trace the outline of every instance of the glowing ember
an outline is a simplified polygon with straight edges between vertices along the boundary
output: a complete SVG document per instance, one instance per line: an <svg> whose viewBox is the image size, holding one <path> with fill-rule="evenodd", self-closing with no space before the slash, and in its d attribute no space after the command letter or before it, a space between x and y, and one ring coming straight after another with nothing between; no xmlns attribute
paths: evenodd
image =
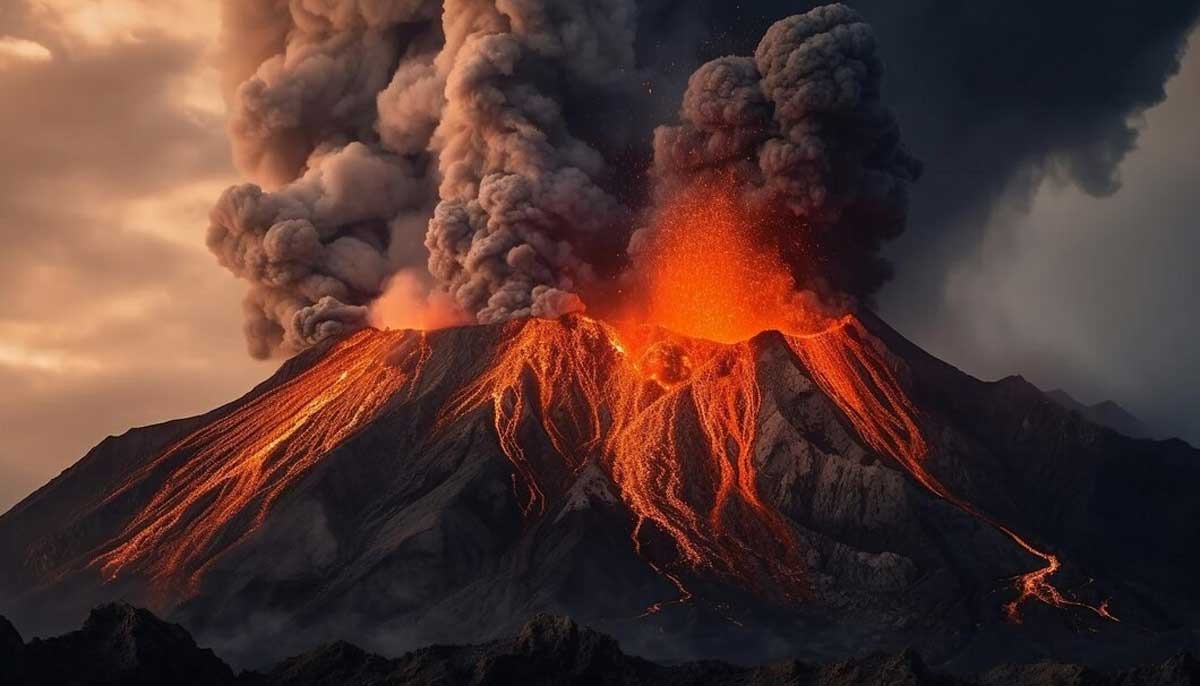
<svg viewBox="0 0 1200 686"><path fill-rule="evenodd" d="M793 279L780 257L760 248L761 241L746 229L748 210L725 189L707 183L681 193L661 209L649 233L638 250L633 303L626 304L636 310L615 317L653 324L679 334L723 343L738 343L767 330L805 332L823 329L827 319L805 294L798 293Z"/></svg>
<svg viewBox="0 0 1200 686"><path fill-rule="evenodd" d="M414 389L429 351L423 333L362 331L337 344L309 369L216 421L185 437L133 476L110 500L142 484L142 479L158 471L160 467L176 463L148 506L119 535L116 545L95 560L107 578L135 571L144 573L164 587L184 586L183 591L194 591L205 569L222 553L260 526L278 498L322 458L372 419L386 403L405 388Z"/></svg>
<svg viewBox="0 0 1200 686"><path fill-rule="evenodd" d="M745 226L747 219L737 200L716 186L702 184L682 194L662 212L641 255L640 291L646 296L639 315L674 332L734 344L736 362L726 363L722 379L737 378L737 389L725 388L709 397L722 383L691 384L693 397L709 399L695 404L711 453L723 454L727 443L735 445L735 459L717 459L718 486L710 520L716 531L733 489L777 541L792 540L783 518L758 498L752 456L758 397L751 352L741 342L764 330L781 330L793 351L866 442L874 451L892 458L926 489L1005 534L1023 549L1043 560L1047 565L1017 578L1018 597L1003 608L1010 619L1020 622L1019 607L1024 601L1035 598L1051 606L1085 608L1114 621L1106 603L1095 607L1069 600L1048 581L1062 566L1057 557L1039 550L1006 526L948 491L922 464L929 450L917 422L918 412L866 330L849 313L833 321L795 292L794 282L780 259L764 251ZM690 523L686 508L667 499L668 508L649 507L636 498L629 499L636 512L672 531L677 540L691 538L679 529L679 522ZM678 477L662 476L645 465L662 464L663 459L644 453L628 470L633 474L650 471L650 489L630 478L622 482L623 490L644 493L670 489ZM680 547L687 559L698 565L696 547ZM661 380L660 365L654 366L654 379Z"/></svg>

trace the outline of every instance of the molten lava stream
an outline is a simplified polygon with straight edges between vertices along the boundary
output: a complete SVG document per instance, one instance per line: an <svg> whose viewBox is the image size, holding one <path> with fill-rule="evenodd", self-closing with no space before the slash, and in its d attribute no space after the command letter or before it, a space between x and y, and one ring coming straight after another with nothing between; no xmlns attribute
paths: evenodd
<svg viewBox="0 0 1200 686"><path fill-rule="evenodd" d="M547 509L547 464L533 465L520 439L524 420L533 420L571 472L594 460L606 467L620 496L637 518L631 535L637 552L680 590L681 598L691 597L677 573L646 550L643 539L653 530L669 540L684 565L760 586L764 575L789 594L798 587L798 559L791 532L781 515L763 503L757 492L752 452L760 403L750 344L732 346L703 363L690 378L671 385L634 363L614 330L598 321L577 317L562 321L528 320L506 323L501 344L482 373L449 401L436 422L440 429L472 412L490 411L499 447L512 466L514 492L526 518L542 516ZM678 449L681 440L702 445L702 451ZM698 456L702 462L694 465L683 462Z"/></svg>
<svg viewBox="0 0 1200 686"><path fill-rule="evenodd" d="M603 435L601 408L610 408L614 413L624 398L617 398L601 376L600 366L591 351L609 347L603 331L595 322L580 320L578 332L568 328L564 322L533 319L507 322L499 346L486 368L450 400L438 416L435 429L441 430L456 420L485 408L490 408L500 448L514 469L514 491L525 491L525 496L518 495L524 516L538 516L545 513L546 495L536 467L529 462L518 436L526 411L535 409L542 428L556 452L570 470L580 469ZM575 335L593 339L591 344L582 345Z"/></svg>
<svg viewBox="0 0 1200 686"><path fill-rule="evenodd" d="M971 503L949 492L922 464L928 448L916 421L917 411L903 390L884 357L866 338L861 326L852 315L846 315L833 327L818 334L786 337L790 346L808 368L823 391L832 398L863 438L873 449L894 459L927 490L1006 535L1025 551L1043 560L1047 565L1017 578L1018 597L1004 606L1005 613L1014 622L1020 622L1019 606L1033 597L1050 606L1085 608L1106 619L1120 621L1108 611L1107 601L1096 607L1067 599L1048 579L1061 568L1061 563L1055 555L1041 551L1008 527L974 507Z"/></svg>
<svg viewBox="0 0 1200 686"><path fill-rule="evenodd" d="M684 562L693 569L709 571L759 591L769 590L785 598L794 598L803 592L802 562L795 535L781 514L762 500L757 487L758 470L753 455L761 399L757 382L754 351L749 341L721 348L693 371L689 377L666 389L662 396L615 428L606 450L612 475L623 499L638 519L634 532L635 545L642 551L639 535L647 522L671 539ZM670 578L686 599L691 595L676 576ZM684 461L689 454L704 461L699 466ZM692 448L681 452L680 445Z"/></svg>
<svg viewBox="0 0 1200 686"><path fill-rule="evenodd" d="M374 417L386 403L406 388L411 395L430 352L423 333L363 330L338 343L308 369L220 419L183 438L132 477L111 499L138 485L162 466L186 457L167 477L148 505L126 527L110 548L93 561L109 579L134 571L147 573L162 588L181 586L193 592L204 571L219 555L259 527L279 497L328 453Z"/></svg>

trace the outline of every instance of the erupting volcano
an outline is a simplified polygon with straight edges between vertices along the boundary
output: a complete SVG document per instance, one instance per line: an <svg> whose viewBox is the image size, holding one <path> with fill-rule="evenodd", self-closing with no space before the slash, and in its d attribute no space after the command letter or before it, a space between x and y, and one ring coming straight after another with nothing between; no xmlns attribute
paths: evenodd
<svg viewBox="0 0 1200 686"><path fill-rule="evenodd" d="M1150 622L1145 602L1117 580L1135 569L1088 555L1087 535L1044 526L1006 502L1041 508L1058 484L1090 482L1099 496L1119 483L1091 475L1131 451L1120 436L1086 434L1096 458L1031 468L1041 478L1017 482L995 453L975 447L979 435L1022 436L1003 460L1051 454L1082 421L1012 385L979 383L922 356L869 315L808 313L790 321L823 322L815 331L702 320L712 340L625 318L606 321L579 315L423 332L363 330L304 354L245 399L198 420L149 430L109 442L0 520L5 586L44 622L112 592L175 614L212 639L238 632L247 613L305 624L339 616L337 631L371 639L381 627L420 626L407 645L457 636L468 623L480 634L502 631L537 607L571 611L654 653L656 631L678 636L685 655L714 649L688 636L784 636L832 621L836 639L822 655L895 644L890 633L866 640L851 628L901 616L896 642L915 634L923 645L951 647L943 657L967 651L993 629L962 633L968 625L1028 627L1033 600L1058 608L1063 623L1110 635L1130 620ZM727 288L710 292L735 301L760 295L737 292L737 265L713 265ZM958 419L961 407L1015 408L977 425ZM652 261L667 274L686 273L665 258ZM1104 598L1111 596L1124 621L1115 623ZM1032 613L1042 628L1054 615Z"/></svg>
<svg viewBox="0 0 1200 686"><path fill-rule="evenodd" d="M1049 655L1088 662L1179 648L1200 615L1200 596L1191 577L1200 547L1200 453L1181 443L1135 440L1088 423L1018 377L983 383L931 357L888 327L866 306L890 273L879 247L905 230L908 186L921 175L881 97L882 67L869 26L849 6L829 5L773 23L751 55L714 58L690 76L677 119L636 142L605 130L635 88L634 8L584 3L410 3L367 10L363 3L275 3L288 20L277 54L237 90L233 134L255 133L240 152L271 172L267 190L250 182L227 189L212 212L207 243L223 265L248 282L245 331L253 356L294 355L269 379L242 398L202 416L139 429L111 439L0 518L0 612L34 633L58 633L92 605L120 597L166 614L236 661L264 662L328 639L350 639L387 654L433 643L485 642L548 610L616 635L630 652L661 659L835 657L914 646L935 663L973 668ZM367 90L340 98L334 114L272 109L297 93L338 93ZM410 321L473 322L428 330L388 329L387 312ZM348 83L310 89L304 80L337 73ZM614 100L589 117L586 93ZM270 129L286 119L321 131Z"/></svg>
<svg viewBox="0 0 1200 686"><path fill-rule="evenodd" d="M967 490L949 486L936 456L965 439L947 439L944 406L923 407L915 394L927 362L899 356L888 346L893 333L851 312L836 312L811 293L799 293L782 261L754 241L736 197L713 189L683 195L663 209L640 252L629 292L639 294L597 318L526 319L428 332L363 330L304 355L264 388L168 442L61 519L68 532L42 542L27 541L22 571L44 589L94 576L99 588L129 589L159 608L176 608L216 627L230 622L204 614L213 598L258 557L282 554L273 539L300 537L297 551L317 546L303 561L282 563L324 578L311 602L350 607L375 576L429 531L466 525L475 515L449 514L492 491L489 516L512 527L484 538L446 532L435 560L469 540L479 540L468 559L494 556L490 540L512 540L513 554L552 558L581 552L536 553L570 515L594 501L609 512L575 536L620 533L627 551L616 577L638 578L633 596L614 598L602 613L636 623L693 606L734 627L753 622L759 602L803 615L829 606L830 584L867 584L857 592L872 598L872 574L899 575L891 595L921 578L893 553L867 551L891 544L889 536L916 551L929 535L911 527L923 516L900 504L925 492L1009 540L1010 551L992 553L990 575L978 581L993 589L974 612L1022 621L1022 611L1032 600L1114 621L1107 602L1087 587L1085 599L1054 585L1065 563L969 495L974 479L949 479ZM469 581L480 570L431 571L437 578L414 582L447 599L500 584L508 562L483 567L493 581ZM256 575L223 604L238 608L246 591L275 583ZM840 494L838 471L859 474L861 486ZM984 475L995 467L962 461L957 468ZM935 567L943 552L909 552ZM502 476L506 496L481 487ZM297 534L295 523L313 521L318 533ZM649 586L636 567L667 583ZM329 549L324 536L352 536ZM854 498L829 512L830 499ZM490 445L504 466L489 462Z"/></svg>

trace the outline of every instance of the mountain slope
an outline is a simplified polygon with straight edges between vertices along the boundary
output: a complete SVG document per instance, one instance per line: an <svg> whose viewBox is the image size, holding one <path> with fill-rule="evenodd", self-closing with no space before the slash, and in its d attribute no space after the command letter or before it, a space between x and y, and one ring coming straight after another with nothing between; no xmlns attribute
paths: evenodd
<svg viewBox="0 0 1200 686"><path fill-rule="evenodd" d="M564 613L616 635L633 653L669 660L708 656L757 661L787 656L822 659L916 646L934 663L964 669L1048 656L1106 665L1157 657L1191 645L1199 600L1190 577L1200 546L1200 460L1185 443L1132 440L1079 419L1019 378L982 383L930 357L866 313L819 335L800 337L767 332L741 344L719 345L647 329L628 334L581 316L419 333L364 331L297 356L251 394L204 417L141 429L108 441L0 519L0 611L39 634L60 630L93 603L120 596L168 613L239 665L298 652L319 641L345 637L386 654L430 643L478 642L509 633L535 612Z"/></svg>
<svg viewBox="0 0 1200 686"><path fill-rule="evenodd" d="M1113 401L1107 400L1090 405L1086 405L1079 401L1062 389L1054 389L1046 392L1047 396L1066 409L1077 412L1084 418L1094 423L1111 429L1124 435L1135 438L1148 438L1151 432L1138 418Z"/></svg>

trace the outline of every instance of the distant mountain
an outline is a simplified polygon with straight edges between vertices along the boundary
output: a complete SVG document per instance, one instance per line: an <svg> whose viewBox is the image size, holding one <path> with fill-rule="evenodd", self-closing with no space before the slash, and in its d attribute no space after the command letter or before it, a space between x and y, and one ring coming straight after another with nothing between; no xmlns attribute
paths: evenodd
<svg viewBox="0 0 1200 686"><path fill-rule="evenodd" d="M1059 406L1019 376L983 383L925 354L867 312L805 337L768 332L734 346L689 339L656 329L622 331L581 316L419 332L365 330L306 351L246 396L205 415L135 430L104 441L72 467L0 517L0 610L24 630L44 635L67 631L88 608L121 597L180 623L237 667L261 666L339 638L389 656L432 644L480 644L516 633L536 613L566 615L613 636L631 653L665 663L714 658L750 665L791 658L823 664L877 651L893 655L912 647L937 670L972 671L1048 658L1107 669L1156 660L1194 647L1200 619L1200 453L1181 442L1137 440L1106 430Z"/></svg>
<svg viewBox="0 0 1200 686"><path fill-rule="evenodd" d="M1083 404L1062 389L1054 389L1046 392L1048 397L1066 409L1076 412L1085 419L1098 425L1106 427L1132 438L1150 438L1151 431L1135 416L1113 401L1107 400L1090 405Z"/></svg>
<svg viewBox="0 0 1200 686"><path fill-rule="evenodd" d="M1200 665L1191 654L1180 654L1159 662L1110 673L1059 663L998 667L980 675L953 675L929 669L917 653L877 654L825 664L786 660L760 667L744 667L710 660L666 666L625 654L613 638L581 626L564 617L537 616L523 626L516 636L476 645L426 647L389 660L345 642L330 643L286 660L261 672L246 671L236 676L209 651L197 649L185 631L146 612L123 604L94 609L83 630L65 636L8 648L12 657L0 661L0 681L9 686L108 686L186 684L201 686L510 686L594 686L1060 686L1068 684L1095 686L1189 686L1200 683Z"/></svg>

